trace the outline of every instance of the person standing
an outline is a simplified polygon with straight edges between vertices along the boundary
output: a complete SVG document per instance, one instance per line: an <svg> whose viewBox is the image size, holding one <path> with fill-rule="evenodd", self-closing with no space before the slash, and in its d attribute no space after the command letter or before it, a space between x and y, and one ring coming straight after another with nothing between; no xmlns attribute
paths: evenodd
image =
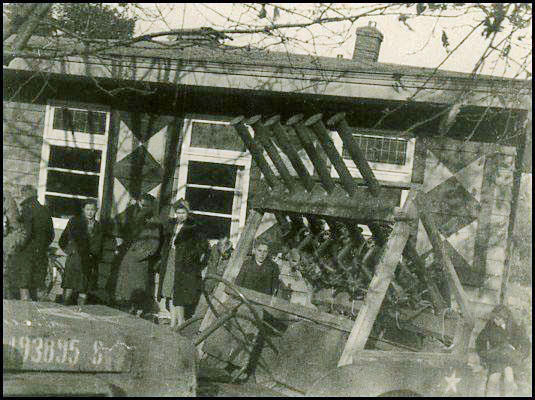
<svg viewBox="0 0 535 400"><path fill-rule="evenodd" d="M20 203L21 211L21 221L26 233L25 239L19 246L20 250L14 254L11 266L13 270L11 286L19 291L20 299L26 301L37 300L37 289L43 287L45 282L48 266L47 250L54 238L54 231L52 218L47 207L42 205L38 202L36 189L30 185L24 185L21 190L21 195L24 200Z"/></svg>
<svg viewBox="0 0 535 400"><path fill-rule="evenodd" d="M149 194L143 194L141 201L141 206L134 205L118 218L122 219L120 228L124 239L124 255L120 261L115 292L115 299L118 304L129 311L139 314L152 311L153 305L154 276L152 266L160 246L162 238L162 228L159 218L155 217L154 197Z"/></svg>
<svg viewBox="0 0 535 400"><path fill-rule="evenodd" d="M498 305L492 311L487 322L482 330L477 337L475 342L477 354L480 358L482 364L488 369L487 396L498 396L506 394L510 395L515 391L516 385L513 372L513 368L522 365L523 360L529 355L530 343L520 326L516 324L509 309L503 305ZM504 380L504 388L500 391L500 386L502 379L502 372Z"/></svg>
<svg viewBox="0 0 535 400"><path fill-rule="evenodd" d="M169 220L166 229L167 240L162 253L162 267L167 270L162 272L161 279L168 281L163 283L163 293L167 295L166 288L172 280L172 302L170 306L171 320L171 329L184 323L186 319L191 317L200 298L202 287L202 270L207 261L209 249L209 243L200 230L199 224L195 222L191 216L188 202L180 198L173 204L174 218Z"/></svg>
<svg viewBox="0 0 535 400"><path fill-rule="evenodd" d="M10 264L12 261L12 257L20 248L26 239L27 234L20 220L20 214L16 203L12 196L5 190L3 193L3 294L4 298L9 299L17 298L18 294L14 293L11 286L13 279L11 275L13 274Z"/></svg>
<svg viewBox="0 0 535 400"><path fill-rule="evenodd" d="M262 293L269 295L277 295L280 285L279 275L280 273L279 267L268 257L269 253L269 247L266 241L257 240L254 245L253 256L244 262L242 268L235 281L236 285Z"/></svg>
<svg viewBox="0 0 535 400"><path fill-rule="evenodd" d="M69 221L59 240L59 246L67 255L64 274L62 284L64 291L64 303L69 305L74 303L74 293L78 293L78 305L82 305L87 303L87 296L92 282L96 281L94 278L98 271L98 265L101 255L102 249L103 231L100 222L96 220L97 204L96 200L90 199L83 202L81 215L74 216Z"/></svg>

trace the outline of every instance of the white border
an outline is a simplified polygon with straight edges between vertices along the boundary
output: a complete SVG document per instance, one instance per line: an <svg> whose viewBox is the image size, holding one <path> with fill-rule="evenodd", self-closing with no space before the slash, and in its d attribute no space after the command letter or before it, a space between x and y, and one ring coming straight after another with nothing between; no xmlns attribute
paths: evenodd
<svg viewBox="0 0 535 400"><path fill-rule="evenodd" d="M181 198L185 198L186 190L187 173L189 161L197 161L231 165L235 165L243 168L237 168L235 192L232 209L232 215L196 211L195 214L206 215L212 215L226 217L231 217L230 239L235 247L240 233L245 225L250 176L251 162L251 157L248 151L243 152L227 150L191 147L191 136L192 126L194 122L198 122L225 125L230 125L230 118L221 118L204 115L200 119L199 115L192 115L184 119L183 136L184 138L180 155L180 160L177 170L178 175L177 190L175 201ZM254 132L252 128L248 127L250 133L254 137Z"/></svg>
<svg viewBox="0 0 535 400"><path fill-rule="evenodd" d="M98 202L101 204L104 186L104 178L106 166L107 154L107 146L111 114L109 108L100 105L81 103L76 102L70 103L58 101L49 101L45 110L45 121L40 163L39 170L38 198L41 203L45 205L45 195L54 193L46 191L47 173L47 168L50 156L50 145L75 148L100 150L102 152L101 159L101 165L99 175ZM74 109L106 112L106 129L104 135L95 135L79 132L74 132L74 136L71 132L55 129L53 127L53 116L56 109L63 106ZM64 218L59 218L53 217L54 229L65 229L68 220ZM85 199L85 196L78 196L66 195L66 197ZM100 206L97 215L100 216Z"/></svg>

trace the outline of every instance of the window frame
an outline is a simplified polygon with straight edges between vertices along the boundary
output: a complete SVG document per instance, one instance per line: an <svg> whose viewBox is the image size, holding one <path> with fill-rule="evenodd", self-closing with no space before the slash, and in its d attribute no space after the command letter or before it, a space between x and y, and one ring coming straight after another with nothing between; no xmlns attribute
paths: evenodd
<svg viewBox="0 0 535 400"><path fill-rule="evenodd" d="M382 138L407 141L406 160L404 165L400 165L388 163L376 162L368 162L377 179L381 181L410 184L412 177L412 173L414 161L414 157L416 138L411 138L407 139L398 137L392 134L386 133L380 131L358 130L352 135L359 135L365 137L378 138ZM343 158L345 164L350 172L351 176L357 178L363 178L352 159ZM343 142L339 135L336 131L331 131L333 141L340 155L343 155ZM334 179L339 177L336 170L332 165L331 171L331 175Z"/></svg>
<svg viewBox="0 0 535 400"><path fill-rule="evenodd" d="M396 136L394 132L387 132L376 130L353 128L356 132L352 135L357 135L375 138L384 138L400 140L407 140L406 160L404 165L367 161L377 180L385 182L399 183L409 185L411 184L415 152L416 138L401 138ZM362 178L361 174L352 159L343 158L343 142L337 131L330 131L332 139L337 150L342 157L345 164L353 178ZM408 190L401 190L400 203L399 208L403 206L408 196ZM363 235L367 237L373 236L367 225L359 225L363 230ZM331 165L331 177L339 179L339 175L333 165Z"/></svg>
<svg viewBox="0 0 535 400"><path fill-rule="evenodd" d="M183 132L183 142L181 147L179 163L175 171L179 178L174 180L177 185L175 201L181 198L185 198L187 186L234 192L232 214L228 214L199 211L193 211L192 214L229 218L231 223L229 237L235 247L237 244L238 238L245 225L252 158L247 150L243 152L232 150L211 149L191 146L191 139L193 124L197 122L213 124L230 125L231 117L223 117L208 115L191 114L184 119ZM235 188L222 187L187 183L187 174L190 161L205 162L237 166ZM253 136L254 132L251 127L246 125Z"/></svg>
<svg viewBox="0 0 535 400"><path fill-rule="evenodd" d="M38 195L39 201L45 205L45 196L48 195L67 198L88 199L93 197L48 191L46 189L48 178L48 171L60 171L71 173L80 173L84 175L98 175L99 179L98 196L97 201L101 204L104 187L108 141L110 125L111 112L109 108L99 105L87 103L54 101L50 101L46 106L45 111L43 142L41 153L39 174ZM106 126L104 135L100 135L81 132L74 132L53 128L55 110L59 110L63 107L85 111L97 111L106 113ZM57 146L78 149L88 149L101 151L101 162L99 173L93 172L52 167L48 167L50 159L51 146ZM65 229L68 219L64 218L53 217L53 224L55 229ZM100 206L96 216L100 217Z"/></svg>

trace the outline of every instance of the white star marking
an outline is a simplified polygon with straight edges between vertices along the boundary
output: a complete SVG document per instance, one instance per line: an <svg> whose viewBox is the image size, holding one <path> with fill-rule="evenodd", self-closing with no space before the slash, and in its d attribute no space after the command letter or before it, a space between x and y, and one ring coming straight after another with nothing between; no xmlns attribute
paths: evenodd
<svg viewBox="0 0 535 400"><path fill-rule="evenodd" d="M457 374L456 373L455 369L450 377L445 377L446 383L447 381L447 386L445 390L446 393L450 391L451 388L452 392L457 393L457 386L456 386L461 380L461 378L457 378L455 374Z"/></svg>

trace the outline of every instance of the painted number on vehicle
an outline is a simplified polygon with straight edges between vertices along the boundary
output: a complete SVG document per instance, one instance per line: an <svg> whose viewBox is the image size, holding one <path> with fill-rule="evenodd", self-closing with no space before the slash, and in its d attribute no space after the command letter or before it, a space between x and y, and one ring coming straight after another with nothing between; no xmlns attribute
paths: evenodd
<svg viewBox="0 0 535 400"><path fill-rule="evenodd" d="M79 339L62 339L24 336L10 338L10 348L18 350L22 357L22 362L43 363L49 364L53 363L60 364L65 364L73 366L79 364L81 353L81 344ZM91 364L97 366L103 364L105 349L103 342L96 340L91 347L89 357Z"/></svg>

